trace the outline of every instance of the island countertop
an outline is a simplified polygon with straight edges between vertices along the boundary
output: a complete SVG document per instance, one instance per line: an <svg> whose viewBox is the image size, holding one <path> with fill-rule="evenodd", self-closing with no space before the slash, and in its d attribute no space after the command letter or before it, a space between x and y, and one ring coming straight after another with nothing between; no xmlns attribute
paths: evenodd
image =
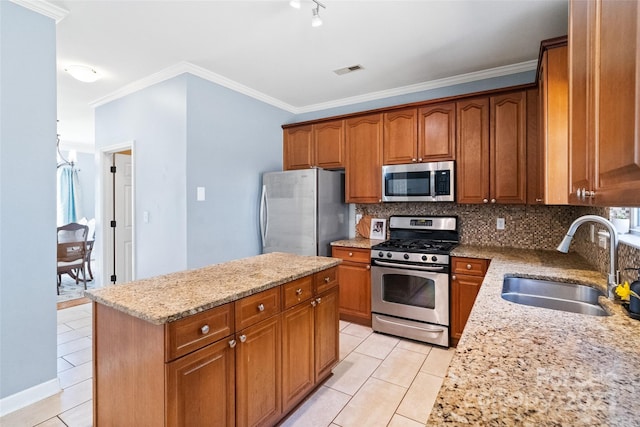
<svg viewBox="0 0 640 427"><path fill-rule="evenodd" d="M281 253L270 253L208 266L202 268L173 273L84 292L92 300L155 324L162 324L174 321L197 313L280 285L338 265L342 260L334 258L310 256L303 256Z"/></svg>
<svg viewBox="0 0 640 427"><path fill-rule="evenodd" d="M549 251L490 248L461 245L452 252L453 256L491 259L491 263L429 418L428 425L439 426L445 424L453 425L590 426L599 425L622 426L640 424L637 403L640 398L640 321L631 319L619 304L601 297L600 302L612 316L598 317L515 304L501 299L502 282L505 276L518 276L556 279L560 281L588 284L605 290L606 281L603 275L595 271L580 256Z"/></svg>

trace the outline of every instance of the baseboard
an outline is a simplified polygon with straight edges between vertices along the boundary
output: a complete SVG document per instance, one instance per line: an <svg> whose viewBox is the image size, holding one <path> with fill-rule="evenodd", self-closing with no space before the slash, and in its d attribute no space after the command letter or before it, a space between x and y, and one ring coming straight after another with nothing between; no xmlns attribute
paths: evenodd
<svg viewBox="0 0 640 427"><path fill-rule="evenodd" d="M41 400L54 395L62 390L60 386L58 378L57 377L49 381L37 385L4 398L0 399L0 417L30 405Z"/></svg>

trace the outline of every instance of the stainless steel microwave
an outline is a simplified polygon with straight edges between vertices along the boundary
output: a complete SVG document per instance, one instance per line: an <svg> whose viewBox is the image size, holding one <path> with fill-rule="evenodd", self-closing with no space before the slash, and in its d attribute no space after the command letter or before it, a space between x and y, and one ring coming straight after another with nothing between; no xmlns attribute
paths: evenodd
<svg viewBox="0 0 640 427"><path fill-rule="evenodd" d="M382 202L453 202L455 191L454 161L446 161L382 166Z"/></svg>

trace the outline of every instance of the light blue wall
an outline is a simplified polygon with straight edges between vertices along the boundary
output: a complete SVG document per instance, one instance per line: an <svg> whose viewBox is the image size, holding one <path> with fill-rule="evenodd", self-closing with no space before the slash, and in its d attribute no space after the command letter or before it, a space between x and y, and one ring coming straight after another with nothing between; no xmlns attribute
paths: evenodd
<svg viewBox="0 0 640 427"><path fill-rule="evenodd" d="M187 204L188 264L189 268L255 255L261 252L257 223L258 213L259 188L262 172L282 169L282 124L290 118L291 114L247 96L192 75L188 75L187 120L188 135L187 150ZM196 201L196 189L200 186L206 188L206 201Z"/></svg>
<svg viewBox="0 0 640 427"><path fill-rule="evenodd" d="M95 114L96 152L100 152L102 148L129 141L135 141L134 164L135 210L135 259L136 279L187 269L187 229L186 184L187 180L186 159L186 75L182 75L96 108ZM97 224L96 239L101 241L100 224ZM149 223L143 221L143 211L149 212Z"/></svg>
<svg viewBox="0 0 640 427"><path fill-rule="evenodd" d="M56 166L56 49L55 21L7 1L0 2L0 399L56 379L56 217L55 186Z"/></svg>
<svg viewBox="0 0 640 427"><path fill-rule="evenodd" d="M289 123L295 123L327 117L340 115L386 107L447 97L452 96L468 94L489 90L524 84L533 83L535 79L535 71L529 71L498 77L491 78L462 84L423 91L360 103L301 114L296 115Z"/></svg>

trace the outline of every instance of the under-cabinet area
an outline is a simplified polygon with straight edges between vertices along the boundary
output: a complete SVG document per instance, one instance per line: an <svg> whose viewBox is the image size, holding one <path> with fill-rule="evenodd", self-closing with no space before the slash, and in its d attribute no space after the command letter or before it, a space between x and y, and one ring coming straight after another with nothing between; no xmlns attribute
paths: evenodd
<svg viewBox="0 0 640 427"><path fill-rule="evenodd" d="M225 281L225 264L128 284L110 289L112 293L96 291L93 295L94 381L94 425L239 426L274 425L330 375L339 358L338 307L338 259L273 253L231 262L225 289L216 289ZM195 300L175 303L181 286L200 289L200 297L218 293L210 302L230 301L193 314L199 306ZM153 301L167 310L163 315L140 313L139 301L124 309L126 298L136 293L149 303ZM165 321L170 312L176 312L177 320ZM247 282L262 283L256 288L242 283L245 278ZM180 305L192 307L191 311L176 310ZM265 264L274 270L265 272Z"/></svg>

